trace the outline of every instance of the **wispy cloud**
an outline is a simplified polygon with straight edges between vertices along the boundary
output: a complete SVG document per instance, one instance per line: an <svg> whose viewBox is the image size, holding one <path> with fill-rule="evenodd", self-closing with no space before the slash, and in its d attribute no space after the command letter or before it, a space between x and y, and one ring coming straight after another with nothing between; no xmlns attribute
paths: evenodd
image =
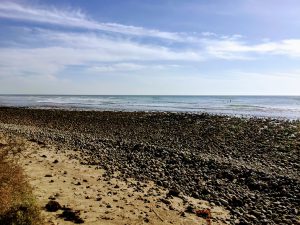
<svg viewBox="0 0 300 225"><path fill-rule="evenodd" d="M61 32L50 30L36 29L32 33L30 29L23 31L22 35L28 41L31 37L35 42L40 41L43 45L22 47L9 46L0 49L0 76L25 76L29 74L38 74L41 76L56 76L62 72L67 67L79 65L86 68L85 72L97 74L138 71L142 72L151 69L158 70L164 68L175 68L171 65L184 65L191 64L198 66L205 61L217 59L236 60L252 60L256 59L260 56L273 55L282 55L292 57L300 57L300 40L294 39L275 42L266 42L254 45L241 41L240 37L228 37L209 39L203 39L202 43L195 45L193 49L189 46L179 49L169 48L164 46L134 42L133 40L86 32L77 33L71 32Z"/></svg>
<svg viewBox="0 0 300 225"><path fill-rule="evenodd" d="M31 38L42 43L37 46L18 47L10 46L0 48L0 76L25 76L31 74L38 74L41 76L55 76L59 74L66 68L78 65L86 68L85 72L97 74L116 72L128 72L138 70L169 68L177 64L173 62L181 63L186 62L198 62L202 60L201 54L196 51L186 50L176 50L161 46L137 43L126 39L121 39L90 33L57 32L40 29L34 31L33 37L29 30L24 30L22 34L27 41Z"/></svg>
<svg viewBox="0 0 300 225"><path fill-rule="evenodd" d="M237 40L222 40L207 40L203 41L205 47L205 51L210 55L214 56L218 58L229 59L256 59L260 56L275 55L279 55L297 58L300 57L300 39L288 39L275 42L270 41L257 44L251 44Z"/></svg>
<svg viewBox="0 0 300 225"><path fill-rule="evenodd" d="M101 23L89 18L80 10L60 10L53 7L48 7L28 6L13 2L2 2L0 5L0 17L5 18L26 21L31 21L39 23L45 23L58 25L63 26L74 27L93 30L97 30L111 32L119 33L128 35L147 36L159 38L168 39L175 41L182 41L190 38L185 35L182 35L178 33L166 32L153 29L147 29L142 27L132 26L125 25L116 23Z"/></svg>
<svg viewBox="0 0 300 225"><path fill-rule="evenodd" d="M87 69L87 71L95 74L104 73L126 72L141 72L145 70L166 70L172 68L176 68L180 67L180 65L172 64L147 64L133 63L129 63L123 62L125 63L115 63L100 65L96 66L92 66Z"/></svg>
<svg viewBox="0 0 300 225"><path fill-rule="evenodd" d="M131 60L145 61L154 60L161 60L200 61L203 59L200 52L187 48L179 49L169 48L165 46L135 42L129 39L91 33L81 33L46 31L48 30L41 30L36 34L41 39L43 39L49 43L54 43L55 46L61 46L65 48L80 49L88 49L93 51L99 55L99 60L106 61Z"/></svg>
<svg viewBox="0 0 300 225"><path fill-rule="evenodd" d="M132 26L116 23L105 23L94 20L80 10L68 9L63 10L52 7L34 5L22 4L12 1L5 1L0 4L0 18L11 19L25 21L32 21L38 23L54 24L56 25L86 29L92 31L99 31L115 33L126 35L158 38L178 42L184 42L186 47L190 49L196 49L197 52L207 56L207 58L217 58L233 60L237 59L242 60L254 59L253 54L283 55L291 57L300 57L300 39L288 39L275 42L269 41L256 44L249 44L245 39L247 38L238 34L228 35L220 35L210 32L203 32L198 35L192 35L181 32L170 32L154 29L150 29L143 27ZM61 39L61 41L69 41L67 38L74 42L81 42L84 37L73 38L69 35L54 33L55 34L48 33L48 38L57 39ZM92 43L93 38L88 34L89 41L84 41L84 43ZM165 55L167 51L162 46L160 50ZM195 58L195 54L190 54L191 59Z"/></svg>

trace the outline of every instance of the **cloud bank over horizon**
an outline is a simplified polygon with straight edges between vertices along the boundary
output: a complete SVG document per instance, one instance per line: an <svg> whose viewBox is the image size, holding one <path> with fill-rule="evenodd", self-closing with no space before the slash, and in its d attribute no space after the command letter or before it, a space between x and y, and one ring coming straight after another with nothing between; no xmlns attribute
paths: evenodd
<svg viewBox="0 0 300 225"><path fill-rule="evenodd" d="M212 12L207 9L212 6L195 2L192 11L189 4L175 1L175 5L180 5L182 12L177 7L168 5L158 8L159 3L155 1L149 5L137 2L132 5L125 5L122 13L113 11L119 6L111 2L111 14L106 16L94 9L103 9L107 1L90 1L84 5L65 0L63 5L56 1L42 1L33 3L32 1L4 1L0 3L0 21L2 29L0 39L0 89L3 94L150 94L185 94L189 95L214 94L256 94L299 95L300 75L299 61L300 57L300 36L294 33L295 25L290 25L291 33L286 31L284 37L273 33L273 28L269 32L269 36L262 37L256 34L257 30L262 29L261 33L266 32L255 19L262 17L261 7L259 1L246 1L238 6L252 22L244 23L245 18L233 10L224 11L223 1L212 1L216 10ZM166 24L151 18L166 11L173 20L172 28L165 29ZM290 15L296 1L287 1L291 3L280 11L284 23L285 13ZM235 26L228 26L225 34L223 17L236 21L236 17L240 17L241 23L236 22ZM134 7L145 9L146 16L130 11ZM125 21L120 23L121 18L114 18L115 15L131 18L138 23ZM275 22L277 15L267 14L263 21L269 21L273 16ZM221 26L211 26L212 30L205 30L200 27L209 27L210 23ZM242 25L249 25L249 32L243 32ZM201 18L198 11L194 12L196 7L205 12ZM192 18L181 18L185 11ZM294 12L295 18L300 16ZM150 27L148 21L153 21ZM174 24L181 24L177 28Z"/></svg>

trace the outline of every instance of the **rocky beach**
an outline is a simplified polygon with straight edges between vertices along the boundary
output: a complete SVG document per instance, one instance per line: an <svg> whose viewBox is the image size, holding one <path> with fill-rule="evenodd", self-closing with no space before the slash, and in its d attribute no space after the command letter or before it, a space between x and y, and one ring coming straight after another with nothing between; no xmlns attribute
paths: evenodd
<svg viewBox="0 0 300 225"><path fill-rule="evenodd" d="M162 224L168 223L161 215L173 214L182 219L187 218L194 222L199 217L203 223L232 224L299 224L300 196L300 122L267 118L243 118L203 114L156 112L71 111L55 109L39 109L0 107L0 132L6 135L18 136L40 149L34 157L58 158L54 155L64 154L66 162L74 160L87 170L101 171L101 179L115 186L128 185L137 193L145 193L140 197L147 206L147 198L155 196L155 201L159 201L167 211L156 213L150 206L151 215ZM205 220L208 214L203 215L196 210L212 210L212 220ZM159 224L143 215L142 220L134 224L150 223ZM120 223L111 222L111 224L131 224L120 219ZM39 159L33 158L23 163L28 164ZM94 186L98 182L94 173ZM154 188L149 191L149 181ZM49 160L49 171L53 162ZM206 201L205 206L199 201ZM86 173L80 169L78 173ZM180 198L180 204L175 203Z"/></svg>

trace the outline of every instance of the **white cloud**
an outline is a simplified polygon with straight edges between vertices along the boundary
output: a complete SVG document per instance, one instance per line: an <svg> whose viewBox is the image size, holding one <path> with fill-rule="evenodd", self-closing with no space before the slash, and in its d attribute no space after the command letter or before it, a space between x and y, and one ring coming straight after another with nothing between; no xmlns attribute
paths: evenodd
<svg viewBox="0 0 300 225"><path fill-rule="evenodd" d="M205 51L210 55L214 56L218 58L229 59L257 59L258 56L279 55L298 58L300 55L300 39L289 39L283 40L276 42L271 41L257 44L250 44L243 42L239 40L221 40L215 39L217 40L204 40L203 42L205 47Z"/></svg>
<svg viewBox="0 0 300 225"><path fill-rule="evenodd" d="M129 72L134 70L151 69L168 68L176 62L193 62L202 60L202 56L195 51L183 50L177 51L164 47L137 43L129 40L112 38L107 36L96 35L91 33L68 33L43 30L36 30L34 36L27 37L26 30L23 36L27 39L30 37L36 41L38 40L42 43L47 43L47 45L36 47L29 46L27 47L5 47L0 48L0 77L9 76L25 76L31 74L37 74L41 76L48 75L54 76L59 74L69 66L73 66L80 65L91 70L82 70L88 72L114 72L118 71ZM148 66L149 62L160 62L155 66Z"/></svg>
<svg viewBox="0 0 300 225"><path fill-rule="evenodd" d="M137 60L141 61L154 60L171 60L194 61L198 61L202 60L202 57L198 51L186 49L177 50L169 48L159 45L147 44L143 44L126 39L122 38L115 38L108 36L101 35L97 35L92 33L74 33L54 32L50 32L41 30L40 37L51 42L55 42L54 44L59 46L68 47L76 49L87 49L99 52L99 58L101 55L103 61L130 60Z"/></svg>
<svg viewBox="0 0 300 225"><path fill-rule="evenodd" d="M61 32L38 29L31 33L29 29L23 33L25 39L29 39L38 40L47 45L37 47L27 46L26 48L22 47L8 47L0 49L0 76L26 76L29 74L37 74L41 76L56 76L70 66L80 65L87 69L82 72L104 73L121 72L128 73L134 71L146 71L150 69L172 69L174 64L179 65L196 64L205 60L221 59L232 60L243 60L256 59L260 56L271 55L283 55L293 57L300 57L300 40L294 39L275 42L264 42L260 44L251 45L241 41L239 37L225 39L203 39L202 43L195 46L193 50L188 46L184 49L178 50L161 46L139 43L123 38L115 38L108 36L91 33L83 33Z"/></svg>
<svg viewBox="0 0 300 225"><path fill-rule="evenodd" d="M176 41L185 41L185 35L170 32L166 32L153 29L147 29L142 27L132 26L125 25L116 23L103 23L87 18L87 16L79 10L60 10L52 7L46 7L26 6L18 3L12 2L2 2L0 5L0 17L5 18L26 21L31 21L41 23L45 23L58 25L72 27L82 28L86 29L97 30L120 33L128 35L147 36L159 38L168 39Z"/></svg>
<svg viewBox="0 0 300 225"><path fill-rule="evenodd" d="M0 5L0 17L9 19L13 19L25 21L31 21L39 23L46 23L64 26L82 28L90 30L98 30L112 33L106 35L114 36L114 33L119 33L127 35L147 36L176 41L185 42L186 48L195 49L193 52L199 52L196 54L191 54L192 50L188 56L193 60L200 52L208 58L217 58L234 60L235 59L243 60L254 59L253 54L283 55L293 57L300 57L300 39L288 39L275 42L269 41L256 44L250 44L242 40L246 38L239 34L227 35L220 35L210 32L202 32L200 35L192 34L169 32L146 28L126 25L115 23L102 23L91 19L80 10L64 10L51 7L27 5L14 2L3 1ZM89 46L99 43L99 37L94 37L90 35L83 34L78 37L71 37L75 34L51 32L43 32L43 35L47 35L47 38L70 43L79 44L85 43ZM163 47L160 50L165 56L169 50ZM125 43L124 38L121 42Z"/></svg>
<svg viewBox="0 0 300 225"><path fill-rule="evenodd" d="M164 70L181 67L180 65L172 64L165 64L167 65L159 64L146 64L128 63L113 63L109 64L106 64L102 65L92 66L87 69L87 72L95 74L104 73L126 72L142 72L146 70L148 71L151 70Z"/></svg>
<svg viewBox="0 0 300 225"><path fill-rule="evenodd" d="M207 37L216 37L217 35L215 33L211 32L202 32L201 35Z"/></svg>
<svg viewBox="0 0 300 225"><path fill-rule="evenodd" d="M146 68L146 66L144 65L132 63L116 63L114 64L110 64L94 66L88 68L88 72L97 73L104 73L117 72L121 72L138 71Z"/></svg>

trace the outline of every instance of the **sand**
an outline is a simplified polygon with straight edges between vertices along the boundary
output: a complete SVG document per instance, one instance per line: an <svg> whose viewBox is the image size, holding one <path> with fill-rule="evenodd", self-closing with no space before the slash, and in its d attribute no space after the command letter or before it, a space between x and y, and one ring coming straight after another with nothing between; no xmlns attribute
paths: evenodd
<svg viewBox="0 0 300 225"><path fill-rule="evenodd" d="M141 183L142 191L136 191L133 184L138 183L134 180L130 179L126 182L115 179L107 179L103 176L104 170L98 169L94 166L83 165L76 159L69 159L78 153L78 151L65 150L54 146L42 145L24 139L25 145L25 150L20 160L21 164L25 170L34 191L34 195L37 197L38 203L42 210L42 214L45 218L46 224L58 224L62 225L73 224L73 222L66 221L58 216L62 213L62 209L56 212L47 212L44 207L50 199L54 199L61 204L76 210L80 210L81 218L85 220L84 224L98 225L105 224L123 225L128 224L172 224L176 225L209 224L207 220L197 216L193 213L183 213L188 205L192 203L196 209L210 209L212 215L211 224L225 224L230 215L228 211L221 207L215 206L211 206L209 202L200 200L185 196L183 198L173 197L169 199L170 205L161 202L162 197L165 200L166 190L153 184L153 182ZM152 196L146 196L151 192Z"/></svg>

